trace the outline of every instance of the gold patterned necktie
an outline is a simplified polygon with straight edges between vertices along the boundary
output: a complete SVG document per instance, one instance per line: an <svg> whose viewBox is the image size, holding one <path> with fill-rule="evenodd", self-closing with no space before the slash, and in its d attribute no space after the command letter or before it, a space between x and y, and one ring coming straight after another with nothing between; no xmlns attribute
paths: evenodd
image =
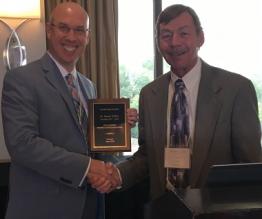
<svg viewBox="0 0 262 219"><path fill-rule="evenodd" d="M75 107L76 112L78 119L78 121L85 135L86 135L87 123L87 116L84 108L79 96L79 92L76 86L76 83L74 78L72 74L70 73L65 77L67 82L68 88L71 94Z"/></svg>
<svg viewBox="0 0 262 219"><path fill-rule="evenodd" d="M184 92L185 86L185 85L182 79L177 79L175 82L175 92L172 100L170 124L171 124L170 129L170 147L188 147L189 135L189 120L188 105L186 97ZM185 170L181 169L174 169L169 168L168 173L168 179L171 184L175 187L184 187L185 182L184 181Z"/></svg>

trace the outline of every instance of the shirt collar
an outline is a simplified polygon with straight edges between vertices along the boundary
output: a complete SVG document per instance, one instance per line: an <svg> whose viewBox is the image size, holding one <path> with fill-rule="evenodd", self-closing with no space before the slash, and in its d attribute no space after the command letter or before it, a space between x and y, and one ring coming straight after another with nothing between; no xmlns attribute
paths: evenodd
<svg viewBox="0 0 262 219"><path fill-rule="evenodd" d="M197 62L193 68L182 77L182 79L185 84L186 89L188 89L190 91L197 82L198 81L200 80L201 74L201 68L202 64L200 58L198 58ZM171 79L173 85L174 83L179 77L171 71Z"/></svg>
<svg viewBox="0 0 262 219"><path fill-rule="evenodd" d="M63 78L64 78L70 73L73 75L74 79L77 79L77 72L75 67L71 72L68 72L56 59L55 59L49 51L47 51L47 52L50 57L55 63L60 71L61 75L62 73Z"/></svg>

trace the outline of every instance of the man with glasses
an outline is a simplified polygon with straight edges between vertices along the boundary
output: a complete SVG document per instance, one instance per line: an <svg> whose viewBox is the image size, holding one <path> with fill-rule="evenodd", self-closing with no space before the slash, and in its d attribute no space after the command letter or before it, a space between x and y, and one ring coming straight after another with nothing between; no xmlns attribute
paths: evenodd
<svg viewBox="0 0 262 219"><path fill-rule="evenodd" d="M65 34L68 34L72 29L75 35L76 34L78 36L85 36L87 31L89 31L89 29L86 29L82 27L70 28L68 25L64 24L55 25L54 23L51 23L51 26L58 28L59 31Z"/></svg>
<svg viewBox="0 0 262 219"><path fill-rule="evenodd" d="M25 66L12 70L5 75L2 100L2 111L5 141L12 160L10 172L10 193L6 219L56 219L60 218L67 219L102 219L104 215L104 202L102 193L106 190L96 191L89 182L92 177L99 180L105 189L112 187L114 180L110 179L110 169L106 170L106 164L102 161L91 158L88 148L88 142L86 130L88 113L87 108L88 99L96 98L96 91L93 83L76 70L76 63L89 41L89 19L86 11L74 2L66 2L58 5L53 11L49 22L46 27L49 48L46 54L40 59ZM128 110L128 122L133 125L136 120L136 112Z"/></svg>

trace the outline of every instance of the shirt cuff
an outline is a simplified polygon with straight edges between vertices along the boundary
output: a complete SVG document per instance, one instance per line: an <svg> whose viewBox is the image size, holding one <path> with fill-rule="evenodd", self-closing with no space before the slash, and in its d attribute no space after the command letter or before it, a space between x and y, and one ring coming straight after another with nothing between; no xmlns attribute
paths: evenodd
<svg viewBox="0 0 262 219"><path fill-rule="evenodd" d="M121 184L120 186L116 187L116 189L121 189L122 187L122 182L123 184L122 179L122 177L120 172L118 168L116 168L118 173L118 174Z"/></svg>
<svg viewBox="0 0 262 219"><path fill-rule="evenodd" d="M89 162L87 168L84 175L81 180L79 186L80 187L81 187L84 181L85 180L88 173L91 165L91 160L92 160L90 157Z"/></svg>

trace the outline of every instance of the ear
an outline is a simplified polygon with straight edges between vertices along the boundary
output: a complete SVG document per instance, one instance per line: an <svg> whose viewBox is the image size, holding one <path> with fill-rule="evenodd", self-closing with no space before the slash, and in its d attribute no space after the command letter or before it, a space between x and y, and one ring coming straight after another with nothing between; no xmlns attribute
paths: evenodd
<svg viewBox="0 0 262 219"><path fill-rule="evenodd" d="M90 38L90 32L87 32L86 40L86 44L89 44Z"/></svg>
<svg viewBox="0 0 262 219"><path fill-rule="evenodd" d="M46 23L46 27L45 25L46 29L47 38L50 39L51 29L51 24L50 23Z"/></svg>
<svg viewBox="0 0 262 219"><path fill-rule="evenodd" d="M202 32L201 30L198 36L198 47L201 47L204 43L205 39L203 30Z"/></svg>

